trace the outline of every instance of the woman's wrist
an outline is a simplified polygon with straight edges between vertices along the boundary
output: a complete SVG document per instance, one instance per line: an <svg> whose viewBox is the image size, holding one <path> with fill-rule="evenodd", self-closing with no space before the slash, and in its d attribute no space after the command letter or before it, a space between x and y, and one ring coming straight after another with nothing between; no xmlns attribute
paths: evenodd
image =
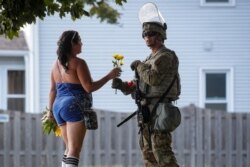
<svg viewBox="0 0 250 167"><path fill-rule="evenodd" d="M53 112L50 107L46 107L46 109L48 112L53 113Z"/></svg>

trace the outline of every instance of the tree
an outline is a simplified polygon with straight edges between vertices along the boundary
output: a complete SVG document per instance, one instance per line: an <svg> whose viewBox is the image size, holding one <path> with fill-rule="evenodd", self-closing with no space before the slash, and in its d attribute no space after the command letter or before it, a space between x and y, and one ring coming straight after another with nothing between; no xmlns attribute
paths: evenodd
<svg viewBox="0 0 250 167"><path fill-rule="evenodd" d="M84 16L93 17L91 16L96 16L101 22L106 21L107 23L114 24L118 23L118 20L121 14L109 4L111 4L110 0L0 0L0 35L5 35L11 39L15 36L17 36L21 28L27 24L36 23L36 18L40 18L42 20L47 16L53 15L57 12L61 19L67 15L65 14L70 14L72 20L78 19ZM126 3L126 0L115 0L115 3L119 5L123 5L123 3Z"/></svg>

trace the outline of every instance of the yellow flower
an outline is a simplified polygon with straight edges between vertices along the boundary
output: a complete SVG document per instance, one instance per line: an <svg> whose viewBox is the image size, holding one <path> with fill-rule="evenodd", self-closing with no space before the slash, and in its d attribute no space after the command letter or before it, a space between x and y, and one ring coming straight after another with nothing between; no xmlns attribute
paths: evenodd
<svg viewBox="0 0 250 167"><path fill-rule="evenodd" d="M46 106L45 112L44 110L43 115L41 119L43 133L49 135L51 132L52 131L54 132L55 136L61 136L61 132L59 127L58 127L56 122L52 114L52 110L51 112Z"/></svg>
<svg viewBox="0 0 250 167"><path fill-rule="evenodd" d="M121 66L125 63L123 61L120 61L120 66Z"/></svg>
<svg viewBox="0 0 250 167"><path fill-rule="evenodd" d="M117 55L117 60L123 60L124 56L120 54Z"/></svg>
<svg viewBox="0 0 250 167"><path fill-rule="evenodd" d="M114 55L113 53L113 58L117 60L117 58L119 54L115 53Z"/></svg>
<svg viewBox="0 0 250 167"><path fill-rule="evenodd" d="M60 127L58 126L57 125L54 129L55 136L60 137L62 136Z"/></svg>
<svg viewBox="0 0 250 167"><path fill-rule="evenodd" d="M116 59L112 61L114 67L119 67L123 65L125 63L123 62L124 56L121 54L115 53L114 55L113 53L113 58Z"/></svg>

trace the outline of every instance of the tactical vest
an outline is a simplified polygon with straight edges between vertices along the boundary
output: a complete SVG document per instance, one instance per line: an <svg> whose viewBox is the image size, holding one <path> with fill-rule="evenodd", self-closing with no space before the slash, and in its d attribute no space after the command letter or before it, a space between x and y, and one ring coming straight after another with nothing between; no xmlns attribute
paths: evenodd
<svg viewBox="0 0 250 167"><path fill-rule="evenodd" d="M149 56L144 62L148 67L149 72L153 70L157 71L157 77L153 76L151 80L148 79L147 83L143 80L144 78L149 76L142 76L145 75L149 75L149 73L145 72L145 71L141 73L140 80L140 89L145 96L145 97L150 98L159 98L166 90L171 83L175 76L177 74L177 78L174 84L167 95L166 98L173 100L177 100L178 99L181 92L180 77L178 71L179 62L177 57L174 51L172 51L164 46L158 50L154 55L150 54ZM157 64L161 63L161 64L160 70ZM165 60L160 62L159 63L160 60ZM152 84L154 83L159 83L157 84Z"/></svg>

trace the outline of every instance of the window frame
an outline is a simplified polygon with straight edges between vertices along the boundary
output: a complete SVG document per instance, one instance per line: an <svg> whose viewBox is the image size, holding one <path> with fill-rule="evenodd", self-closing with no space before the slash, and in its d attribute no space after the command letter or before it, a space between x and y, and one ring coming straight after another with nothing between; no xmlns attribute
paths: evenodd
<svg viewBox="0 0 250 167"><path fill-rule="evenodd" d="M216 3L217 2L209 3L205 1L207 0L200 0L200 6L205 7L231 7L236 6L236 0L229 0L229 2L225 2L224 4L224 2L220 2Z"/></svg>
<svg viewBox="0 0 250 167"><path fill-rule="evenodd" d="M24 110L23 112L26 112L27 106L27 82L26 84L27 79L26 70L24 65L3 65L0 67L1 73L1 86L0 84L1 92L2 96L0 100L3 102L0 105L0 107L4 109L5 110L7 110L8 101L6 100L9 98L23 98L25 99ZM8 71L10 70L20 70L24 71L25 75L25 79L24 77L25 83L25 93L23 94L8 94L8 88L7 90L8 82Z"/></svg>
<svg viewBox="0 0 250 167"><path fill-rule="evenodd" d="M199 106L203 108L205 108L205 104L210 103L215 103L219 104L222 103L226 103L227 105L227 111L232 111L234 110L233 97L233 92L234 92L233 88L234 82L233 84L234 75L233 68L229 67L227 68L201 68L200 71L200 99ZM226 95L225 99L206 99L206 74L208 74L209 73L225 73L226 75Z"/></svg>

